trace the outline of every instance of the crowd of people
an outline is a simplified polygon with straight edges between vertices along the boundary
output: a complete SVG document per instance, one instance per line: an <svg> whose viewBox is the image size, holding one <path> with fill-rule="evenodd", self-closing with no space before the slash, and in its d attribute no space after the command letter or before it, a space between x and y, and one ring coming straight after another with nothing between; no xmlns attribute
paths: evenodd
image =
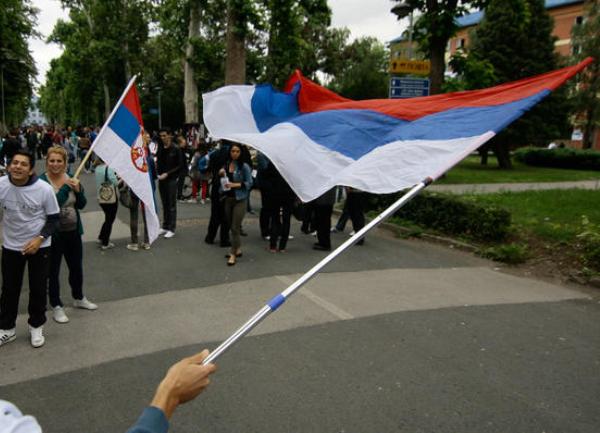
<svg viewBox="0 0 600 433"><path fill-rule="evenodd" d="M31 343L35 348L44 345L43 325L46 320L46 304L50 304L53 319L58 323L69 322L60 293L60 271L63 258L67 266L72 306L93 311L99 307L84 295L83 249L82 238L84 229L80 213L94 194L105 216L96 239L100 249L105 251L116 247L110 238L120 202L129 208L131 241L125 246L132 251L151 248L145 219L144 204L116 173L91 151L99 129L93 127L69 128L29 128L11 131L1 144L0 160L6 167L9 175L0 177L0 203L3 208L4 243L2 249L2 292L0 296L0 346L15 340L18 304L25 266L28 266L30 296L28 309ZM178 202L210 203L210 218L204 241L213 245L218 238L219 246L230 248L225 257L227 266L234 266L243 255L242 238L247 235L243 228L245 215L251 211L251 192L254 188L260 192L261 204L259 219L260 233L270 253L286 253L292 214L302 219L302 232L316 236L315 250L331 251L331 232L343 231L347 220L351 219L355 232L364 226L364 193L347 187L344 210L336 226L330 227L333 207L339 192L335 187L312 202L302 204L275 165L263 153L250 151L245 145L225 140L214 143L200 137L162 128L151 136L144 132L144 148L152 184L156 183L162 206L162 222L159 235L167 239L174 238L176 231ZM76 162L95 174L96 190L91 195L72 173ZM182 192L186 176L191 183L191 199L184 199ZM44 172L37 177L35 169L35 157L44 158ZM139 214L143 221L143 235L139 233Z"/></svg>
<svg viewBox="0 0 600 433"><path fill-rule="evenodd" d="M48 302L54 321L61 324L69 322L60 293L60 271L63 257L66 263L73 307L92 311L99 307L84 295L83 249L82 238L84 228L80 213L94 194L105 216L97 237L100 249L105 251L115 247L110 238L123 190L127 192L130 221L131 238L126 247L133 251L150 248L143 203L119 178L118 174L90 151L98 133L98 128L89 127L70 129L32 127L11 131L0 143L0 162L8 174L0 177L0 204L3 210L2 289L0 296L0 347L15 340L19 300L26 265L29 283L28 320L31 344L35 349L45 344L43 330ZM331 232L343 231L347 220L351 219L355 232L364 226L364 193L347 188L344 210L336 226L331 228L332 207L341 190L334 188L312 202L301 204L285 179L269 159L259 152L253 153L244 145L224 140L216 143L201 139L191 141L189 136L164 128L152 136L144 132L144 144L151 180L157 183L163 211L160 235L167 239L175 237L178 203L210 203L210 218L204 241L213 245L218 237L220 247L229 247L226 264L232 267L242 255L243 222L247 212L251 211L251 190L258 189L262 201L259 218L260 233L271 253L287 252L292 214L302 219L302 232L316 236L315 250L331 250ZM193 398L209 384L208 376L216 370L214 365L200 366L207 355L205 351L174 364L160 384L152 401L130 432L166 431L169 420L176 406ZM34 432L39 427L32 417L23 416L13 405L0 401L6 408L0 421L16 427L29 424ZM95 172L96 190L90 195L73 173L76 162L84 165L86 172ZM191 182L191 198L187 199L183 193L186 176ZM44 169L41 175L36 174L36 158L44 160ZM140 212L144 223L143 238L138 233Z"/></svg>

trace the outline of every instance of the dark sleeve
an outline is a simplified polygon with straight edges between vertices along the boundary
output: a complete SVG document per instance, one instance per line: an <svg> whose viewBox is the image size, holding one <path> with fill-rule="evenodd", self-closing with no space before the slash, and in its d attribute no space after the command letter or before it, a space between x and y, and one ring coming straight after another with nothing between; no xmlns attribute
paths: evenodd
<svg viewBox="0 0 600 433"><path fill-rule="evenodd" d="M83 186L80 182L80 191L78 192L74 192L76 197L75 208L80 210L84 208L85 207L87 203L87 199L85 195Z"/></svg>
<svg viewBox="0 0 600 433"><path fill-rule="evenodd" d="M164 414L160 409L151 406L146 408L145 408L142 414L137 421L135 425L130 428L126 433L167 433L168 431L169 424Z"/></svg>
<svg viewBox="0 0 600 433"><path fill-rule="evenodd" d="M58 229L60 224L60 220L59 218L60 214L51 214L46 216L46 222L42 229L40 233L44 238L48 238L54 234Z"/></svg>

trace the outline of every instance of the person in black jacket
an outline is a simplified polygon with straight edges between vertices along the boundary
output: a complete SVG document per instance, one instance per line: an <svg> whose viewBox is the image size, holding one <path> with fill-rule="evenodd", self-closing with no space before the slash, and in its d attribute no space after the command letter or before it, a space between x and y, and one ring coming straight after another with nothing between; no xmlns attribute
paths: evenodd
<svg viewBox="0 0 600 433"><path fill-rule="evenodd" d="M9 165L12 158L21 148L20 144L17 138L18 136L18 130L11 130L7 136L4 140L2 148L0 151L0 163L7 166Z"/></svg>
<svg viewBox="0 0 600 433"><path fill-rule="evenodd" d="M229 235L229 228L225 216L223 203L221 200L219 189L220 186L218 173L228 159L230 143L223 140L219 148L215 149L203 158L208 159L207 169L212 175L212 180L210 192L211 204L211 213L207 233L204 241L209 244L213 244L219 230L221 247L227 247L231 246Z"/></svg>
<svg viewBox="0 0 600 433"><path fill-rule="evenodd" d="M157 169L159 184L159 191L161 198L163 210L163 223L159 234L167 238L172 238L175 233L177 213L177 184L178 178L182 170L183 158L181 154L181 150L173 142L173 136L168 128L162 128L159 132L159 136L160 140L157 152Z"/></svg>
<svg viewBox="0 0 600 433"><path fill-rule="evenodd" d="M317 242L313 245L313 249L317 250L330 251L331 249L330 233L331 227L331 218L335 201L335 187L334 187L313 201L311 202L314 207L316 231L317 231Z"/></svg>
<svg viewBox="0 0 600 433"><path fill-rule="evenodd" d="M289 235L292 210L294 201L296 197L294 192L271 161L269 161L264 155L258 154L259 164L262 168L261 179L261 191L263 195L263 205L268 218L266 225L269 234L270 252L285 252Z"/></svg>

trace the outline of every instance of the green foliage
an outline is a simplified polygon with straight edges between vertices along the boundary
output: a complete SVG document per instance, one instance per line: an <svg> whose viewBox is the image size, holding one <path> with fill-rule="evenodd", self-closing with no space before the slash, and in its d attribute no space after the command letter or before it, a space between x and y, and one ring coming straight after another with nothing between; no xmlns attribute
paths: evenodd
<svg viewBox="0 0 600 433"><path fill-rule="evenodd" d="M482 241L498 241L503 239L507 236L511 222L510 212L494 206L489 206L463 200L457 196L442 194L425 193L416 197L394 215L399 218L411 221L423 227L431 228L442 233L452 235L458 235ZM396 194L375 196L371 199L370 207L376 209L382 209L386 208L399 198L401 193Z"/></svg>
<svg viewBox="0 0 600 433"><path fill-rule="evenodd" d="M326 0L266 0L269 18L268 23L268 51L266 59L266 67L265 80L277 87L282 87L292 72L296 69L301 69L305 75L312 76L319 68L322 58L322 48L326 41L327 29L331 22L331 12Z"/></svg>
<svg viewBox="0 0 600 433"><path fill-rule="evenodd" d="M596 1L590 1L586 7L586 16L583 24L573 27L572 35L574 50L574 61L578 62L590 56L596 59L579 77L579 81L574 96L573 113L581 119L580 123L584 132L583 148L591 148L594 130L600 125L600 4Z"/></svg>
<svg viewBox="0 0 600 433"><path fill-rule="evenodd" d="M387 49L373 37L364 37L356 40L343 50L339 64L343 66L328 85L334 91L352 99L361 99L384 98L388 96L388 75L387 70L389 61Z"/></svg>
<svg viewBox="0 0 600 433"><path fill-rule="evenodd" d="M452 69L457 75L456 77L447 79L442 89L446 92L462 91L465 90L490 87L494 85L498 80L495 74L494 68L491 62L486 59L479 59L474 56L465 56L463 52L458 51L452 57L449 64Z"/></svg>
<svg viewBox="0 0 600 433"><path fill-rule="evenodd" d="M556 168L543 168L526 165L517 159L515 160L513 170L503 170L498 168L495 164L481 165L478 157L474 156L470 156L451 169L444 177L436 181L436 184L471 184L488 183L559 182L569 181L592 180L600 179L600 172L589 170L567 170ZM493 155L489 159L494 160Z"/></svg>
<svg viewBox="0 0 600 433"><path fill-rule="evenodd" d="M518 264L523 263L528 259L529 255L527 247L523 245L512 243L508 244L503 244L496 246L487 248L480 252L481 256L496 261L512 264Z"/></svg>
<svg viewBox="0 0 600 433"><path fill-rule="evenodd" d="M132 0L125 2L118 0L62 0L63 5L70 8L69 21L59 21L48 39L63 46L63 54L52 62L45 85L40 89L42 110L50 120L73 125L83 123L101 123L107 110L116 102L130 76L144 67L144 61L141 55L148 36L148 23L152 10L152 3L148 0Z"/></svg>
<svg viewBox="0 0 600 433"><path fill-rule="evenodd" d="M37 33L35 30L37 10L32 6L30 0L3 0L0 9L0 66L4 83L4 106L7 125L3 125L0 117L0 133L8 126L16 126L21 122L25 115L31 99L34 79L36 72L35 64L28 47L27 38L36 37Z"/></svg>
<svg viewBox="0 0 600 433"><path fill-rule="evenodd" d="M582 215L582 226L584 230L577 236L581 241L583 245L583 260L587 267L600 272L600 226L597 224L592 224L586 215Z"/></svg>
<svg viewBox="0 0 600 433"><path fill-rule="evenodd" d="M567 169L590 170L596 170L600 171L600 152L591 150L581 150L569 148L562 148L550 149L531 147L518 149L515 153L515 158L524 163L533 166L563 168Z"/></svg>
<svg viewBox="0 0 600 433"><path fill-rule="evenodd" d="M552 36L553 22L545 8L543 0L491 0L485 11L485 16L476 31L476 37L473 41L469 55L480 61L488 61L493 67L495 76L498 84L523 78L553 70L559 66L554 49L555 37ZM492 140L491 145L499 145L512 148L528 145L541 145L554 138L563 137L569 133L568 115L570 111L565 89L559 89Z"/></svg>
<svg viewBox="0 0 600 433"><path fill-rule="evenodd" d="M445 49L449 40L455 33L457 29L455 18L463 15L473 8L482 8L489 0L393 0L396 4L391 11L401 19L417 11L418 18L415 24L415 38L419 44L419 48L431 62L431 70L430 74L432 93L438 93L444 81L445 63Z"/></svg>

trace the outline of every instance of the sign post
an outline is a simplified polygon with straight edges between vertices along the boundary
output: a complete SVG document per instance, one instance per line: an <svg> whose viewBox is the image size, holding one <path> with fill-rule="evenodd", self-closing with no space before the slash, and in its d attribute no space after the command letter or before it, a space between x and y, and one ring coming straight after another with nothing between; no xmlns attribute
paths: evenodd
<svg viewBox="0 0 600 433"><path fill-rule="evenodd" d="M430 84L429 79L425 78L410 78L392 77L390 80L390 91L389 98L407 98L429 96Z"/></svg>

